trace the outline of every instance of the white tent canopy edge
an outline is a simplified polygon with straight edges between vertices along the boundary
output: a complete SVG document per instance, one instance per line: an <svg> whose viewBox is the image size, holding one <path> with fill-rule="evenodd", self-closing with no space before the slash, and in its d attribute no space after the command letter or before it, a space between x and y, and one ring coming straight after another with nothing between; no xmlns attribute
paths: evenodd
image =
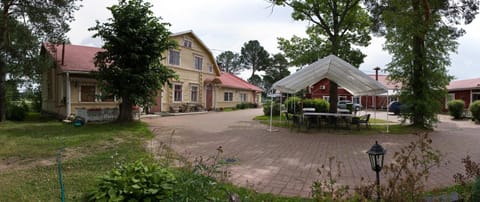
<svg viewBox="0 0 480 202"><path fill-rule="evenodd" d="M387 89L384 85L373 79L352 65L338 57L334 55L330 55L324 58L323 58L280 80L273 84L272 88L283 93L288 93L293 94L311 85L312 85L325 78L335 82L355 96L364 95L374 95L387 93Z"/></svg>

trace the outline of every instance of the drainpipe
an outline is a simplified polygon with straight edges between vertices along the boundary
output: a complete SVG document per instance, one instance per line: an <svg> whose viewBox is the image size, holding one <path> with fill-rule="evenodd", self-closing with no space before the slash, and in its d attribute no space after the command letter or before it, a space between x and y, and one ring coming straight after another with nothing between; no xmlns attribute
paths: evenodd
<svg viewBox="0 0 480 202"><path fill-rule="evenodd" d="M65 42L63 42L62 47L62 52L61 65L64 65L64 61L65 51Z"/></svg>
<svg viewBox="0 0 480 202"><path fill-rule="evenodd" d="M71 113L71 92L70 81L70 77L69 72L66 72L66 113L67 119L68 117Z"/></svg>

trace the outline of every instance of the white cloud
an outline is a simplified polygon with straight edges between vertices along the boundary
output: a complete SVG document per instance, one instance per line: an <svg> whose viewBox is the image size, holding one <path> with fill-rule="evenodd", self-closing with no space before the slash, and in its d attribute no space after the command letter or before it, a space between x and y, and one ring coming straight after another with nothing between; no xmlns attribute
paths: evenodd
<svg viewBox="0 0 480 202"><path fill-rule="evenodd" d="M290 38L294 35L305 36L305 29L308 23L295 21L290 18L291 9L286 7L276 7L272 10L268 2L260 0L204 0L200 1L184 0L151 0L153 7L152 9L156 15L162 17L164 22L172 23L170 30L174 32L193 30L212 51L216 55L225 50L230 50L239 52L244 43L250 40L258 40L271 54L279 52L276 41L278 37ZM89 32L87 28L94 27L96 19L103 23L111 16L110 11L105 8L117 3L117 0L82 0L83 7L74 15L76 20L71 25L71 31L67 34L73 44L100 46L102 42L98 39L92 39L93 32ZM477 50L480 45L480 23L478 19L466 27L467 34L459 40L460 45L457 54L451 54L452 64L449 70L451 74L460 79L480 77L480 60ZM385 39L379 38L374 38L369 46L361 49L367 56L360 68L367 73L374 73L373 68L377 66L383 68L391 60L391 56L381 48ZM242 78L246 78L251 74L247 70L241 74Z"/></svg>

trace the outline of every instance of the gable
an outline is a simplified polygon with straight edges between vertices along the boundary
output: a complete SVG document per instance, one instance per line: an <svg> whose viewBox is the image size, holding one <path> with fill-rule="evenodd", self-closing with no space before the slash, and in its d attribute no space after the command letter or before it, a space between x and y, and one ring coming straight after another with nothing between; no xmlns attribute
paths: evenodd
<svg viewBox="0 0 480 202"><path fill-rule="evenodd" d="M188 30L190 31L178 32L180 33L175 33L171 35L172 39L176 41L178 45L177 49L190 51L194 54L196 54L203 57L206 62L212 65L214 72L216 76L220 76L221 72L217 64L214 56L210 50L193 32L194 31ZM191 44L187 42L184 41L189 41L192 43ZM190 44L192 46L187 46Z"/></svg>

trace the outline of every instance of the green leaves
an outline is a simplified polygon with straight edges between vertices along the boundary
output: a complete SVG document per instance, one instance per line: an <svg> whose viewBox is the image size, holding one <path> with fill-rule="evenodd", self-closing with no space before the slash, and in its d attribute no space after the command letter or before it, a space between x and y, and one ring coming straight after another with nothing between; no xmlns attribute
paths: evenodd
<svg viewBox="0 0 480 202"><path fill-rule="evenodd" d="M109 8L112 13L113 18L110 18L107 23L100 24L98 21L96 26L89 29L90 30L96 31L95 37L100 37L105 43L103 47L106 51L98 53L95 59L95 64L99 66L99 71L95 73L97 78L102 84L102 88L107 94L111 94L122 98L122 103L120 121L125 121L132 120L131 115L131 111L125 112L123 111L131 109L131 105L137 105L148 106L152 104L152 99L156 96L159 89L165 84L169 85L171 80L177 78L174 71L164 66L160 61L164 58L164 54L167 50L176 46L176 43L170 39L170 33L168 30L169 23L160 23L161 18L155 17L150 9L152 7L150 3L145 3L141 0L122 0L118 4Z"/></svg>
<svg viewBox="0 0 480 202"><path fill-rule="evenodd" d="M455 40L465 32L461 28L456 27L463 19L466 24L470 22L478 11L480 2L474 0L458 1L443 1L439 0L427 1L407 1L393 0L385 1L367 0L366 6L370 12L374 23L373 31L386 38L385 49L393 56L392 60L387 66L387 70L390 74L391 80L402 84L400 99L410 107L410 112L402 115L405 120L411 120L416 127L425 128L431 128L437 120L436 114L442 109L441 101L446 96L446 87L452 78L447 73L447 68L450 64L449 54L456 51L458 44Z"/></svg>
<svg viewBox="0 0 480 202"><path fill-rule="evenodd" d="M172 198L174 191L174 186L177 182L173 173L166 168L162 168L156 164L145 164L140 161L136 161L136 162L124 165L117 169L112 170L104 176L101 177L95 190L91 193L90 200L93 201L101 200L110 201L129 201L127 200L143 201L150 200L155 201Z"/></svg>

